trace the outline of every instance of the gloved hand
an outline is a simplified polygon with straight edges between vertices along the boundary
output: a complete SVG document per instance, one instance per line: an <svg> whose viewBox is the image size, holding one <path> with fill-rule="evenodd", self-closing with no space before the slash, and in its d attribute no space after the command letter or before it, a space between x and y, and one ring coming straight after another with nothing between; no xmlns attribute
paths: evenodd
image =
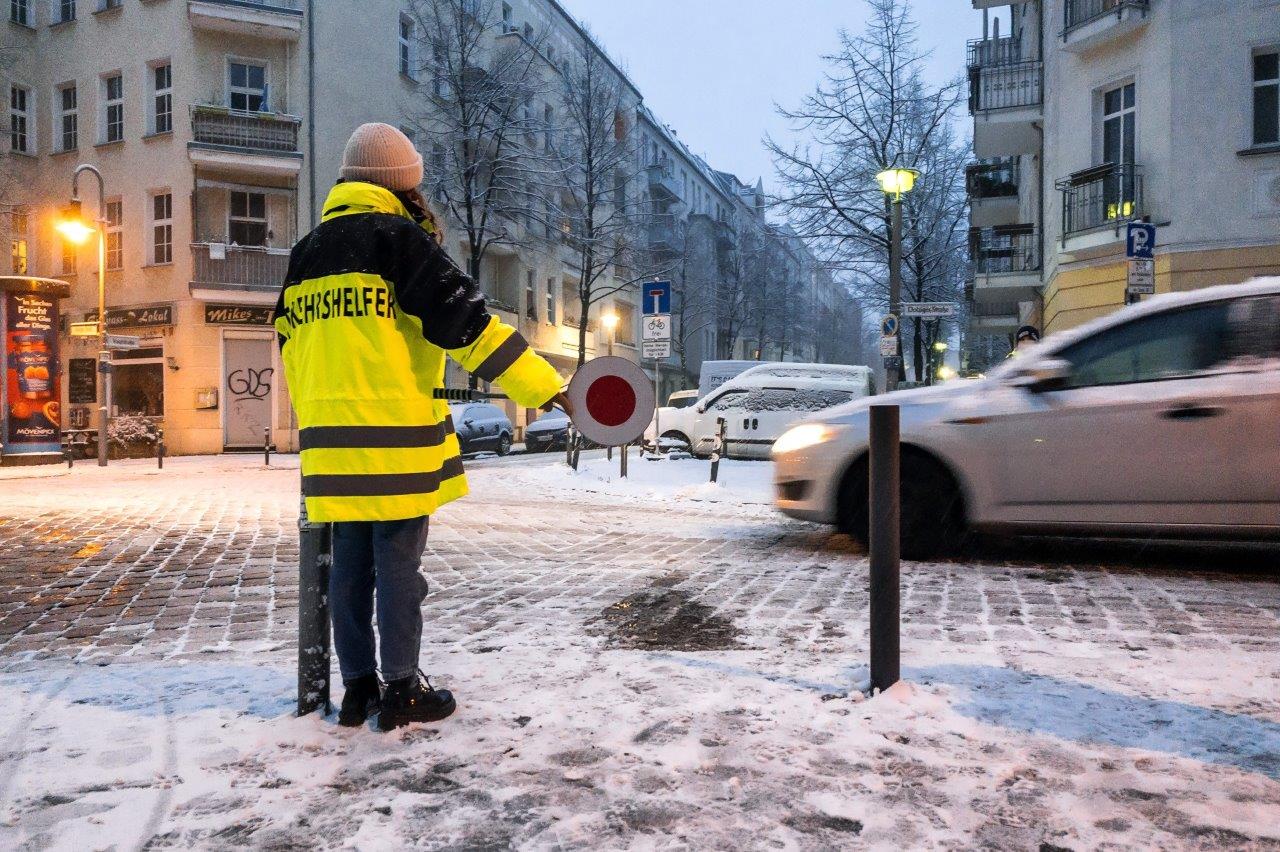
<svg viewBox="0 0 1280 852"><path fill-rule="evenodd" d="M565 393L561 392L556 395L542 407L542 411L550 411L557 407L561 408L571 419L575 416L573 406Z"/></svg>

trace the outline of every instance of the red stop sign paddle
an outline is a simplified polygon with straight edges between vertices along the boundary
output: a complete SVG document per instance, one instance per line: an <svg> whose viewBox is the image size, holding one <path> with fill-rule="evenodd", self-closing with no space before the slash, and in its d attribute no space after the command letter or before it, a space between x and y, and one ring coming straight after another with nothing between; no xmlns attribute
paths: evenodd
<svg viewBox="0 0 1280 852"><path fill-rule="evenodd" d="M574 425L586 439L603 446L619 446L640 440L653 417L656 399L652 381L638 364L621 357L610 356L593 359L578 370L569 384L567 395L575 410Z"/></svg>

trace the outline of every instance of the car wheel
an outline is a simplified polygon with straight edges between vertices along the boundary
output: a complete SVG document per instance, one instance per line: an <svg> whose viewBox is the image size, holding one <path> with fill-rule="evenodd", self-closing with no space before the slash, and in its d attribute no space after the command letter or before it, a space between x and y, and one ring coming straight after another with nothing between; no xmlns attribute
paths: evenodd
<svg viewBox="0 0 1280 852"><path fill-rule="evenodd" d="M900 464L900 552L905 559L922 560L955 554L963 547L967 537L962 495L952 474L934 458L914 448L903 448ZM869 545L869 506L868 459L864 456L854 463L846 475L841 491L838 521L839 528L865 547Z"/></svg>
<svg viewBox="0 0 1280 852"><path fill-rule="evenodd" d="M661 440L670 440L683 442L688 448L692 448L692 444L689 438L681 432L673 430L665 433L661 436Z"/></svg>
<svg viewBox="0 0 1280 852"><path fill-rule="evenodd" d="M510 453L512 445L512 440L510 435L504 432L499 437L497 448L497 452L499 456L505 456Z"/></svg>

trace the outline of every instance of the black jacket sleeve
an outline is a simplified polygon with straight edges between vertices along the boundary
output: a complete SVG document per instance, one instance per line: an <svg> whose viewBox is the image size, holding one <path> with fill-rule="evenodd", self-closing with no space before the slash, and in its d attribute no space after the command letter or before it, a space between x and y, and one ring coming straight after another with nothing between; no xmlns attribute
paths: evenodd
<svg viewBox="0 0 1280 852"><path fill-rule="evenodd" d="M394 261L389 278L393 284L399 308L421 320L424 336L429 342L446 350L458 349L472 344L486 328L490 320L484 297L475 281L456 266L441 246L419 226L405 220L402 225L398 224L391 235L394 245L385 247Z"/></svg>

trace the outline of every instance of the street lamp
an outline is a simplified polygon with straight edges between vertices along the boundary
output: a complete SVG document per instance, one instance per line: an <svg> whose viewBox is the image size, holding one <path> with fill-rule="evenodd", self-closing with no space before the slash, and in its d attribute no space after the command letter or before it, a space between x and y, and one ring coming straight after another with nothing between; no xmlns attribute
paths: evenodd
<svg viewBox="0 0 1280 852"><path fill-rule="evenodd" d="M601 321L609 333L608 355L612 356L615 339L616 329L619 322L619 317L617 313L611 309L601 316Z"/></svg>
<svg viewBox="0 0 1280 852"><path fill-rule="evenodd" d="M920 172L914 169L902 168L891 168L877 173L876 179L882 192L891 199L890 272L890 313L897 314L901 306L902 221L902 196L913 189ZM892 392L905 375L902 354L901 333L896 334L897 339L896 348L899 361L897 368L886 375L887 389Z"/></svg>
<svg viewBox="0 0 1280 852"><path fill-rule="evenodd" d="M106 344L105 279L106 250L105 187L101 172L92 165L82 164L74 171L72 199L56 228L63 237L77 245L85 243L96 230L98 237L98 335L100 344L99 361L99 406L98 463L101 468L107 466L109 409L111 356ZM79 193L79 179L83 172L90 172L96 179L99 192L96 224L96 228L85 221Z"/></svg>

